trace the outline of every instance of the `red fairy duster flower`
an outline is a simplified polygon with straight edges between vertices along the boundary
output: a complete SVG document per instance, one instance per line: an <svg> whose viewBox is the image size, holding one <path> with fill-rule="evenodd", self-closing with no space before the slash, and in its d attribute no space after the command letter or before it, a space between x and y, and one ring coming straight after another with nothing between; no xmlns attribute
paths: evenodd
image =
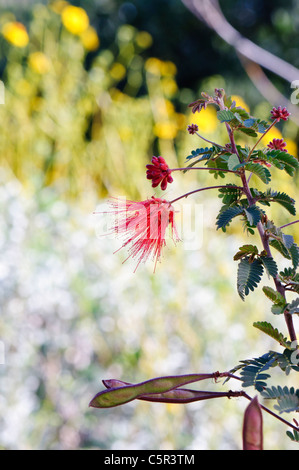
<svg viewBox="0 0 299 470"><path fill-rule="evenodd" d="M174 209L169 202L163 199L153 197L145 201L137 202L126 200L112 200L111 205L117 217L113 229L113 231L123 238L123 244L121 248L129 246L129 257L136 258L138 261L135 272L141 261L146 261L151 255L156 264L161 257L163 247L166 246L166 229L170 227L170 237L174 242L179 241L178 235L174 219Z"/></svg>
<svg viewBox="0 0 299 470"><path fill-rule="evenodd" d="M273 149L280 150L286 152L287 152L286 146L286 142L283 141L283 139L276 139L274 138L267 146L268 148Z"/></svg>
<svg viewBox="0 0 299 470"><path fill-rule="evenodd" d="M276 118L279 122L280 119L282 119L285 121L287 120L290 115L290 114L285 107L283 108L282 109L280 105L278 108L273 107L273 108L271 111L271 119L275 120Z"/></svg>
<svg viewBox="0 0 299 470"><path fill-rule="evenodd" d="M168 166L164 158L160 156L153 156L151 160L152 164L146 165L147 171L146 173L147 179L152 180L152 187L155 188L161 183L161 189L166 190L168 183L172 183L173 179L171 175L171 171Z"/></svg>

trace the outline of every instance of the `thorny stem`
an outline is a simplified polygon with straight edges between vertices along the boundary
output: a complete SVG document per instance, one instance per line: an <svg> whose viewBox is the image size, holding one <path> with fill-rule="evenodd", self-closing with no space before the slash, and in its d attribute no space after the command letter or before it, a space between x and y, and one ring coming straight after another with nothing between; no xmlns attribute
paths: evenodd
<svg viewBox="0 0 299 470"><path fill-rule="evenodd" d="M180 196L177 198L169 202L169 204L174 204L172 203L176 202L181 199L186 198L191 195L195 193L200 192L205 190L221 188L226 187L226 185L218 185L216 186L211 186L197 189L184 194L185 195ZM241 190L243 190L243 188L235 185L234 186L232 185L231 187L237 188Z"/></svg>

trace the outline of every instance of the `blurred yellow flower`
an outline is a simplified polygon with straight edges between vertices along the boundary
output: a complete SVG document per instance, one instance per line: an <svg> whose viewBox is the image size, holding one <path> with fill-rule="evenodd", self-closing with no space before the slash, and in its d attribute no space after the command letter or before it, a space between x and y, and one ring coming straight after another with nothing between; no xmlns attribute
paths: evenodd
<svg viewBox="0 0 299 470"><path fill-rule="evenodd" d="M249 107L242 97L238 95L231 95L231 99L236 102L236 106L238 107L242 107L244 109L249 113L250 113L250 109Z"/></svg>
<svg viewBox="0 0 299 470"><path fill-rule="evenodd" d="M154 75L160 75L161 73L162 65L162 61L157 58L150 58L146 60L145 64L145 68L146 70Z"/></svg>
<svg viewBox="0 0 299 470"><path fill-rule="evenodd" d="M112 78L116 80L120 80L123 79L126 74L126 69L121 63L115 62L112 67L110 71L110 74Z"/></svg>
<svg viewBox="0 0 299 470"><path fill-rule="evenodd" d="M132 138L133 134L132 129L128 126L124 125L120 127L118 131L119 133L119 135L122 141L128 141Z"/></svg>
<svg viewBox="0 0 299 470"><path fill-rule="evenodd" d="M97 50L100 44L100 41L96 31L92 26L89 26L80 36L83 45L86 50L91 51Z"/></svg>
<svg viewBox="0 0 299 470"><path fill-rule="evenodd" d="M68 2L64 0L56 0L49 5L50 7L55 13L60 14L61 14L62 10L68 5Z"/></svg>
<svg viewBox="0 0 299 470"><path fill-rule="evenodd" d="M167 76L173 76L177 73L177 69L176 65L173 62L169 61L162 61L161 64L161 71L162 75Z"/></svg>
<svg viewBox="0 0 299 470"><path fill-rule="evenodd" d="M22 23L18 22L8 22L3 25L2 29L2 33L5 39L9 42L15 46L20 48L24 47L28 44L29 40L29 37L26 28Z"/></svg>
<svg viewBox="0 0 299 470"><path fill-rule="evenodd" d="M37 73L40 74L44 74L48 72L51 66L50 61L46 55L42 52L38 51L30 54L29 55L28 59L28 63L31 69Z"/></svg>
<svg viewBox="0 0 299 470"><path fill-rule="evenodd" d="M139 31L141 32L138 32L135 39L138 46L144 49L149 47L151 46L153 41L152 37L148 32L144 31Z"/></svg>
<svg viewBox="0 0 299 470"><path fill-rule="evenodd" d="M35 93L35 89L33 85L27 80L23 78L15 82L14 87L14 88L17 94L24 96L29 96L34 94Z"/></svg>
<svg viewBox="0 0 299 470"><path fill-rule="evenodd" d="M205 109L201 109L200 113L192 114L190 118L191 120L190 124L194 123L198 125L199 131L199 132L202 131L206 133L210 133L214 132L217 128L219 122L217 118L216 109L211 107L212 106L209 106Z"/></svg>
<svg viewBox="0 0 299 470"><path fill-rule="evenodd" d="M177 124L173 122L169 121L160 121L162 122L157 122L154 126L154 133L158 138L163 139L170 140L175 138L177 134L178 130Z"/></svg>
<svg viewBox="0 0 299 470"><path fill-rule="evenodd" d="M69 5L63 9L62 14L62 21L66 29L75 35L81 35L89 26L89 20L88 16L86 12L83 8Z"/></svg>
<svg viewBox="0 0 299 470"><path fill-rule="evenodd" d="M172 96L178 91L178 87L176 82L173 78L169 77L164 77L161 82L162 87L163 91L166 96Z"/></svg>
<svg viewBox="0 0 299 470"><path fill-rule="evenodd" d="M286 142L287 146L286 146L288 153L292 155L297 158L298 158L298 151L297 144L291 139L286 138L286 139L283 140Z"/></svg>
<svg viewBox="0 0 299 470"><path fill-rule="evenodd" d="M185 130L186 126L186 116L184 114L180 113L176 113L176 119L177 125L180 130Z"/></svg>

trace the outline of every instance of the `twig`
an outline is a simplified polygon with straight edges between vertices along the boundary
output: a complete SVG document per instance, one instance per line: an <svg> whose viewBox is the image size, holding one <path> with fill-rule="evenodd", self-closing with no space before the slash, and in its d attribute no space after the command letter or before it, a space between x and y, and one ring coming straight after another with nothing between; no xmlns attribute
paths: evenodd
<svg viewBox="0 0 299 470"><path fill-rule="evenodd" d="M279 229L281 229L294 224L299 222L299 220L297 220L286 224L279 227Z"/></svg>
<svg viewBox="0 0 299 470"><path fill-rule="evenodd" d="M169 204L174 204L172 203L176 202L181 199L186 198L191 195L196 193L199 192L211 189L215 189L219 188L228 187L225 185L218 185L216 186L211 186L198 189L191 191L169 202ZM237 188L241 190L243 190L243 188L239 186L233 185L231 187Z"/></svg>
<svg viewBox="0 0 299 470"><path fill-rule="evenodd" d="M203 140L213 145L214 146L219 147L225 150L227 150L226 148L214 142L209 140L206 138L202 136L197 132L194 133Z"/></svg>
<svg viewBox="0 0 299 470"><path fill-rule="evenodd" d="M288 426L289 426L294 429L294 430L299 431L299 428L294 425L272 411L266 407L262 405L260 405L263 410L279 420ZM253 399L245 392L243 392L243 396L249 400L251 401Z"/></svg>
<svg viewBox="0 0 299 470"><path fill-rule="evenodd" d="M171 169L171 172L175 171L200 170L210 170L215 171L226 172L237 173L233 170L225 169L218 168L204 167L185 167L181 168L177 168Z"/></svg>

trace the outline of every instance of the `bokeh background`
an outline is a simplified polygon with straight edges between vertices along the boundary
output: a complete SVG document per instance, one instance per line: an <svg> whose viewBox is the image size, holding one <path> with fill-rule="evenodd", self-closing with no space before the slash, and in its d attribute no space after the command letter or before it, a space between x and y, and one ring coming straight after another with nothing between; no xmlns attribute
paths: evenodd
<svg viewBox="0 0 299 470"><path fill-rule="evenodd" d="M182 406L135 402L110 410L97 410L88 407L89 400L102 388L101 379L113 378L135 382L161 375L226 371L243 359L259 356L277 345L251 326L254 321L268 320L285 332L283 321L271 316L269 302L259 289L243 303L236 292L236 265L231 258L244 241L241 225L233 223L226 234L215 231L215 221L221 202L215 191L201 193L192 201L202 207L205 222L201 228L202 246L196 250L186 250L183 243L169 247L154 274L152 264L141 265L136 273L130 260L122 265L127 253L112 254L120 246L117 240L99 236L102 217L93 214L110 196L124 196L138 200L150 197L154 193L145 177L145 167L153 155L163 155L171 167L184 164L187 154L204 143L186 132L187 125L196 122L202 134L218 143L226 143L225 131L218 125L215 111L211 108L194 117L187 106L203 91L212 93L215 87L222 87L255 116L268 120L271 108L281 102L270 102L247 72L235 50L177 0L128 1L104 0L70 2L59 0L50 2L2 0L0 4L0 68L6 102L0 105L0 219L0 304L1 308L0 337L4 347L4 364L0 365L0 448L5 449L230 449L241 449L242 414L248 402L241 399L221 399ZM228 0L220 4L226 18L242 35L299 68L299 14L297 2ZM172 199L199 186L217 183L208 172L191 172L184 175L175 174L175 181L167 190L167 197ZM270 449L297 449L285 434L287 427L265 414L265 448ZM290 153L297 156L298 124L295 108L291 120L278 126L269 139L284 136ZM296 179L274 171L271 187L298 197ZM290 100L292 90L289 83L270 71L264 71L277 93ZM238 390L238 383L209 383L199 384L205 390ZM286 211L273 207L270 212L280 226L293 220ZM289 226L288 233L296 236L296 226ZM252 176L252 184L261 184ZM278 257L281 269L285 262Z"/></svg>

